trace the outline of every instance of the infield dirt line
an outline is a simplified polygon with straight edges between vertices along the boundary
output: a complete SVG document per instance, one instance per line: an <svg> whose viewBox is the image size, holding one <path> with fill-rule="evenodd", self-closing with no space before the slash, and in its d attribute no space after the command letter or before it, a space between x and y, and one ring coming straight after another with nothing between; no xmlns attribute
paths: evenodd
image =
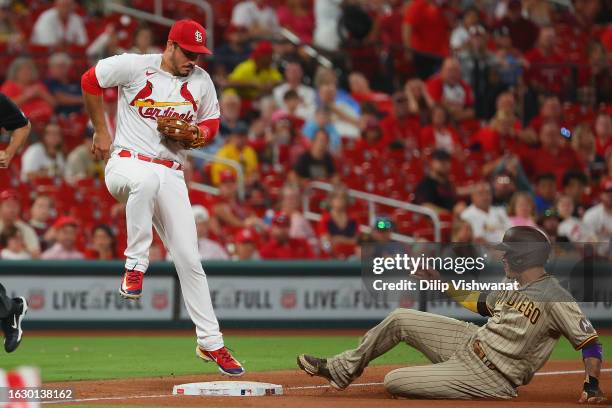
<svg viewBox="0 0 612 408"><path fill-rule="evenodd" d="M76 399L68 400L46 401L40 402L43 404L76 403L98 401L120 400L135 399L147 399L172 397L174 394L163 394L159 395L124 396L112 397L103 397ZM562 375L579 374L584 373L584 370L564 370L560 371L555 371L539 372L534 375L536 376L547 376ZM313 386L307 386L287 387L286 390L297 390L316 389L329 388L329 385L317 385ZM352 384L348 387L378 386L384 384L381 382L370 382L368 383L358 383ZM612 368L606 368L601 370L601 372L612 372Z"/></svg>

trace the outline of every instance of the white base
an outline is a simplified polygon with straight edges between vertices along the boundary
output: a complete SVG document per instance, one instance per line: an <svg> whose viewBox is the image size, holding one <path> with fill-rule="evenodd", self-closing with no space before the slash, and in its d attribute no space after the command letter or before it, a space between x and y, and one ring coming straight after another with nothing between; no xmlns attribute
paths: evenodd
<svg viewBox="0 0 612 408"><path fill-rule="evenodd" d="M191 383L178 385L173 386L173 395L208 396L224 396L247 397L254 396L283 395L283 387L280 385L267 383L243 381L218 381L212 382Z"/></svg>

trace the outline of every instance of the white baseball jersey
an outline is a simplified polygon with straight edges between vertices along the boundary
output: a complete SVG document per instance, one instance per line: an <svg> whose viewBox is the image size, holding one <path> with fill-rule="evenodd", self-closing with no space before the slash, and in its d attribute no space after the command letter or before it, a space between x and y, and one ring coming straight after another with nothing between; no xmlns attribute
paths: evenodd
<svg viewBox="0 0 612 408"><path fill-rule="evenodd" d="M185 158L185 151L179 143L166 139L157 130L156 118L168 116L181 118L192 124L197 124L209 119L216 119L221 117L216 92L209 74L198 66L186 77L174 76L160 68L162 59L162 54L154 54L140 55L127 53L100 60L95 67L95 74L101 87L105 88L118 86L118 105L115 136L112 150L126 149L152 157L168 159L183 163Z"/></svg>

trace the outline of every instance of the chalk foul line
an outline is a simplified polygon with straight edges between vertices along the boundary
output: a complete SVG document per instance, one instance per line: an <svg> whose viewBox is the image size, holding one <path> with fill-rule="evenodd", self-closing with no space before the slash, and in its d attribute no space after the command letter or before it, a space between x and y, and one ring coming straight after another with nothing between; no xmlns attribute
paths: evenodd
<svg viewBox="0 0 612 408"><path fill-rule="evenodd" d="M175 396L172 394L160 394L156 395L123 396L111 397L104 397L88 398L65 400L44 401L40 404L78 403L85 402L100 401L119 400L142 399L165 398ZM539 372L535 373L535 376L548 376L563 375L580 374L584 373L584 370L564 370L560 371L553 371ZM298 390L317 389L330 388L330 385L315 385L311 386L306 386L286 387L287 390ZM384 384L381 382L370 382L366 383L358 383L352 384L348 387L356 387L379 386ZM601 372L612 372L612 368L606 368L601 370Z"/></svg>

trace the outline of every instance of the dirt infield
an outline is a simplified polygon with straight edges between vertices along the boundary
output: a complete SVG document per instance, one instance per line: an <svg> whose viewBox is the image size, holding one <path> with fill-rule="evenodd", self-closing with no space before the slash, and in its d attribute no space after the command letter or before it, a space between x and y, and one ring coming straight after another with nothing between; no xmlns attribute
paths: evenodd
<svg viewBox="0 0 612 408"><path fill-rule="evenodd" d="M265 397L211 397L171 396L173 386L181 383L225 380L229 379L220 375L207 375L145 378L101 381L88 381L53 383L44 384L46 387L63 388L69 387L74 389L76 401L70 404L64 402L62 405L75 405L154 406L182 407L195 406L250 407L301 407L305 406L353 408L360 407L419 407L434 404L430 401L404 400L394 400L385 391L381 383L386 373L390 370L399 366L369 367L355 384L344 391L334 391L322 379L311 377L298 370L281 371L258 373L247 373L242 379L246 381L256 381L269 382L284 385L285 395ZM540 372L529 385L519 389L519 398L509 401L435 401L436 408L453 407L501 407L505 406L522 407L551 407L576 406L583 377L579 372L582 368L579 362L549 362ZM602 388L608 391L612 390L612 373L604 372L601 380Z"/></svg>

